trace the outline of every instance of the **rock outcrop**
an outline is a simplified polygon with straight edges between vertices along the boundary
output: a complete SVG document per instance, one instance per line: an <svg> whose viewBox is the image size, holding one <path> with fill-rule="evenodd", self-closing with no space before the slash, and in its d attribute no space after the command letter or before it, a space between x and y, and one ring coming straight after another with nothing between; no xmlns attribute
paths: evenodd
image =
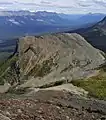
<svg viewBox="0 0 106 120"><path fill-rule="evenodd" d="M4 83L6 82L10 84L14 88L18 85L23 88L45 88L63 84L63 83L66 84L74 80L80 79L91 76L96 74L96 69L100 66L105 63L105 59L102 53L98 50L93 47L88 43L87 43L85 39L79 35L74 33L72 34L64 33L61 33L57 34L51 34L40 36L28 36L24 37L19 40L18 48L15 52L14 56L8 59L0 71L0 83Z"/></svg>
<svg viewBox="0 0 106 120"><path fill-rule="evenodd" d="M45 87L45 85L49 86L53 86L55 84L61 84L61 82L66 83L71 81L72 80L80 79L88 76L93 73L95 68L97 68L105 62L105 59L102 54L98 50L94 48L88 43L87 43L85 39L79 35L74 33L72 34L65 33L61 34L55 34L40 36L39 37L29 36L21 38L19 44L19 55L20 69L20 73L21 81L28 81L22 86L31 87Z"/></svg>
<svg viewBox="0 0 106 120"><path fill-rule="evenodd" d="M12 120L7 117L1 114L0 115L0 120Z"/></svg>

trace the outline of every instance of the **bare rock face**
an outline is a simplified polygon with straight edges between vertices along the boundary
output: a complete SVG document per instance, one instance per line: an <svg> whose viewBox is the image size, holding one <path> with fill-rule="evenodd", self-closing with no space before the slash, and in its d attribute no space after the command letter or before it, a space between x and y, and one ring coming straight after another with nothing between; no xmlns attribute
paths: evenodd
<svg viewBox="0 0 106 120"><path fill-rule="evenodd" d="M4 85L0 85L0 94L8 92L8 91L11 86L9 83L5 83Z"/></svg>
<svg viewBox="0 0 106 120"><path fill-rule="evenodd" d="M19 58L20 70L20 74L21 80L26 81L28 81L22 86L27 87L32 87L30 86L37 87L42 87L47 85L51 85L58 84L62 82L66 83L71 81L72 79L74 80L86 77L92 74L93 74L95 68L97 68L105 62L105 59L102 54L98 50L94 48L88 43L87 43L85 39L79 35L74 33L72 34L65 33L61 34L56 34L46 35L38 37L30 36L24 37L20 39L19 48Z"/></svg>
<svg viewBox="0 0 106 120"><path fill-rule="evenodd" d="M7 117L1 114L0 115L0 120L12 120Z"/></svg>

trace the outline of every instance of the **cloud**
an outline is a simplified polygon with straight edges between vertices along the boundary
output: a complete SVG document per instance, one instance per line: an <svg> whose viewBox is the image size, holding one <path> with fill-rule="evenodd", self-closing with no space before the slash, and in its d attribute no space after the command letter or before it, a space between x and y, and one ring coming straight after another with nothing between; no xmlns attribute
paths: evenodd
<svg viewBox="0 0 106 120"><path fill-rule="evenodd" d="M100 5L106 7L106 1L100 0L94 0L95 3Z"/></svg>
<svg viewBox="0 0 106 120"><path fill-rule="evenodd" d="M48 1L41 1L40 3L42 4L51 5L52 3Z"/></svg>
<svg viewBox="0 0 106 120"><path fill-rule="evenodd" d="M57 12L70 13L81 13L94 12L98 12L105 13L106 9L106 0L0 0L0 9L5 8L5 10L28 10L32 11L41 10L43 11L44 10Z"/></svg>

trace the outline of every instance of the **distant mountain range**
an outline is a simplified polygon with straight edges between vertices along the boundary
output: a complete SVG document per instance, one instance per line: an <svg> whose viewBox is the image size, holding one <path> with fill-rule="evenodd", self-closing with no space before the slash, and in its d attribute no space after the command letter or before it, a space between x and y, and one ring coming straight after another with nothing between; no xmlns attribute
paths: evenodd
<svg viewBox="0 0 106 120"><path fill-rule="evenodd" d="M81 25L91 23L95 23L103 19L106 15L105 14L97 13L92 14L94 13L89 13L87 14L68 14L70 15L64 14L59 14L60 17L65 18L71 20L75 20L73 21L77 23L75 24L83 24Z"/></svg>
<svg viewBox="0 0 106 120"><path fill-rule="evenodd" d="M60 31L61 29L63 30L67 29L70 23L70 21L68 20L66 20L58 16L59 15L55 13L41 12L33 13L26 11L21 11L13 12L9 11L7 12L1 12L0 15L0 28L3 28L1 29L0 30L0 38L3 39L7 39L21 36L26 35L30 35L34 34L32 35L40 34L48 32Z"/></svg>
<svg viewBox="0 0 106 120"><path fill-rule="evenodd" d="M47 33L54 32L58 32L75 29L82 27L86 27L90 26L95 23L101 20L106 15L102 14L95 14L77 15L71 15L59 14L52 12L41 11L39 12L20 11L0 11L0 28L3 28L1 29L0 30L0 39L5 39L14 38L26 35L33 35Z"/></svg>
<svg viewBox="0 0 106 120"><path fill-rule="evenodd" d="M95 47L104 51L105 53L106 51L106 17L103 17L105 18L91 27L79 29L72 31L70 32L75 32L80 34L85 37L85 39Z"/></svg>

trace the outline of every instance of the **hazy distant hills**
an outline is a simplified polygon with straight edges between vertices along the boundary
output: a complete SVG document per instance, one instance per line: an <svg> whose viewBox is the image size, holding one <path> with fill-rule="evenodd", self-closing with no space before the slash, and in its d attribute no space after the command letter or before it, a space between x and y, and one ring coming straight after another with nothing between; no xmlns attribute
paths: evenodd
<svg viewBox="0 0 106 120"><path fill-rule="evenodd" d="M105 18L91 27L79 29L72 32L76 32L79 33L86 38L88 42L89 42L94 46L97 48L98 48L106 52L106 17L103 17Z"/></svg>
<svg viewBox="0 0 106 120"><path fill-rule="evenodd" d="M101 20L105 17L105 14L99 13L93 13L95 14L91 13L89 13L84 15L82 14L68 14L70 15L64 14L59 14L61 17L66 18L70 20L75 20L73 21L77 23L75 24L83 24L81 25L91 23L95 23Z"/></svg>

